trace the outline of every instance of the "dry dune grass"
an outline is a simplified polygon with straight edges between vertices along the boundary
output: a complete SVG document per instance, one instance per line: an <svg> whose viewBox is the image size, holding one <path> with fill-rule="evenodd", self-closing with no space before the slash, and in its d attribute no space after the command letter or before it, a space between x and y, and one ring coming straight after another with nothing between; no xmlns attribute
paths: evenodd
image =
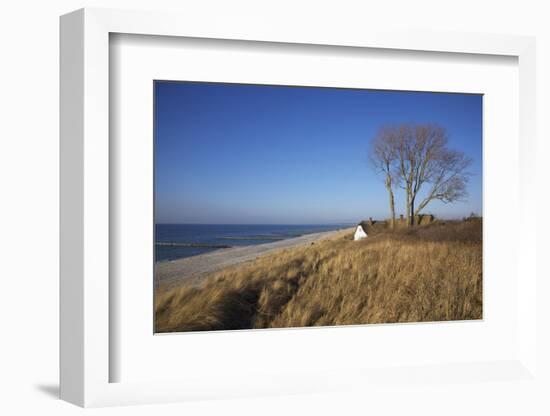
<svg viewBox="0 0 550 416"><path fill-rule="evenodd" d="M208 276L200 286L189 285L157 293L155 307L157 332L179 332L183 331L294 327L332 325L482 319L482 225L480 220L439 223L389 233L383 230L377 234L359 242L351 241L351 234L309 245L282 251Z"/></svg>

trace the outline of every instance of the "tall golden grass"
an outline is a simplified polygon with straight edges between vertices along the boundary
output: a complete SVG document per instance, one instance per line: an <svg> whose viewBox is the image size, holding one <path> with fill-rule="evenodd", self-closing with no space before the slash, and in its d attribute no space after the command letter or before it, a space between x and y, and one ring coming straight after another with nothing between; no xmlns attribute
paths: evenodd
<svg viewBox="0 0 550 416"><path fill-rule="evenodd" d="M189 283L177 288L158 291L155 298L155 332L169 332L362 324L482 319L482 225L480 220L443 222L391 232L383 230L362 241L352 241L351 233L310 245L281 251L207 276L200 285Z"/></svg>

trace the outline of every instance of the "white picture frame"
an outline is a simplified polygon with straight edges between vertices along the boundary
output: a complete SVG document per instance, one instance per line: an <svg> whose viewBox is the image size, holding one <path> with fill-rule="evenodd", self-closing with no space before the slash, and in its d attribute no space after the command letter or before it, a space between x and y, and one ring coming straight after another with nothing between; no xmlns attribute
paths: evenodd
<svg viewBox="0 0 550 416"><path fill-rule="evenodd" d="M109 245L110 209L109 100L109 35L113 33L319 45L330 45L337 47L376 48L460 54L504 55L518 58L519 69L519 162L520 166L519 191L520 218L518 228L518 269L523 271L517 294L518 353L506 360L418 367L414 375L428 384L441 380L479 383L490 373L511 382L537 381L536 288L535 201L531 198L535 165L535 40L529 37L478 34L380 31L375 29L338 31L312 26L306 33L300 25L281 27L274 23L243 18L240 22L222 20L198 21L187 15L96 9L83 9L61 17L61 340L61 398L81 406L101 406L190 400L200 398L239 397L269 394L321 392L348 389L360 391L364 387L410 380L410 369L382 368L368 371L343 369L332 370L323 377L313 374L279 374L250 382L221 377L217 383L208 378L140 383L111 382L109 367L116 358L109 347L110 273Z"/></svg>

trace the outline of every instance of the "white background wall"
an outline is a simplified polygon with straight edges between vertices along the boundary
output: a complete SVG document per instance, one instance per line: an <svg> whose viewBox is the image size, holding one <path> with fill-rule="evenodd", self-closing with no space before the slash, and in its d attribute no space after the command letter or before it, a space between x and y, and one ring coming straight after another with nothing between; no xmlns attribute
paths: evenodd
<svg viewBox="0 0 550 416"><path fill-rule="evenodd" d="M305 30L310 19L320 19L328 25L366 25L388 21L393 25L450 30L533 35L538 36L539 168L538 183L548 191L547 156L550 152L549 129L544 119L550 114L550 32L548 22L550 15L543 1L466 0L458 1L425 0L371 1L297 1L245 1L91 0L85 1L53 0L5 0L0 7L0 83L0 172L2 195L0 210L1 227L0 300L2 329L0 347L0 411L4 414L71 414L81 412L78 408L56 400L58 380L58 162L58 16L83 6L143 9L176 10L195 13L207 19L210 13L259 15L283 22L286 18L303 20ZM455 390L443 389L438 397L427 397L412 391L408 397L394 398L389 390L387 406L371 409L368 397L352 397L344 393L329 395L225 401L93 410L103 415L144 414L161 411L167 414L365 414L393 414L406 403L406 409L427 413L464 414L544 414L528 390L518 394L503 384L497 400L486 400L473 389L457 385ZM550 202L547 194L540 193L541 215ZM539 240L550 231L548 223L540 221ZM541 258L539 265L549 277L548 261ZM548 282L537 290L550 294ZM545 348L549 346L547 333L542 333ZM541 303L541 313L548 313L549 307ZM547 358L542 355L543 365L547 365Z"/></svg>

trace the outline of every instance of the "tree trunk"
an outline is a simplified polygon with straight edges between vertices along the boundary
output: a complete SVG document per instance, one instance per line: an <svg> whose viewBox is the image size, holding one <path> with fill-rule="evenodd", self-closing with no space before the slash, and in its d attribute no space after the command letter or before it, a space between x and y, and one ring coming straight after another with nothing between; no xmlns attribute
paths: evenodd
<svg viewBox="0 0 550 416"><path fill-rule="evenodd" d="M406 213L406 226L409 227L411 223L411 197L410 192L411 191L407 190Z"/></svg>
<svg viewBox="0 0 550 416"><path fill-rule="evenodd" d="M410 226L414 226L415 224L415 219L414 202L415 204L414 198L411 198L410 204L409 220L410 220L409 224Z"/></svg>
<svg viewBox="0 0 550 416"><path fill-rule="evenodd" d="M392 229L394 228L395 218L395 209L394 196L392 188L392 184L391 177L388 175L386 178L385 185L389 195L389 201L391 218L390 219L390 228Z"/></svg>
<svg viewBox="0 0 550 416"><path fill-rule="evenodd" d="M388 187L389 197L390 211L391 215L390 222L390 227L393 231L395 224L395 208L394 195L392 190L390 185L390 187Z"/></svg>

